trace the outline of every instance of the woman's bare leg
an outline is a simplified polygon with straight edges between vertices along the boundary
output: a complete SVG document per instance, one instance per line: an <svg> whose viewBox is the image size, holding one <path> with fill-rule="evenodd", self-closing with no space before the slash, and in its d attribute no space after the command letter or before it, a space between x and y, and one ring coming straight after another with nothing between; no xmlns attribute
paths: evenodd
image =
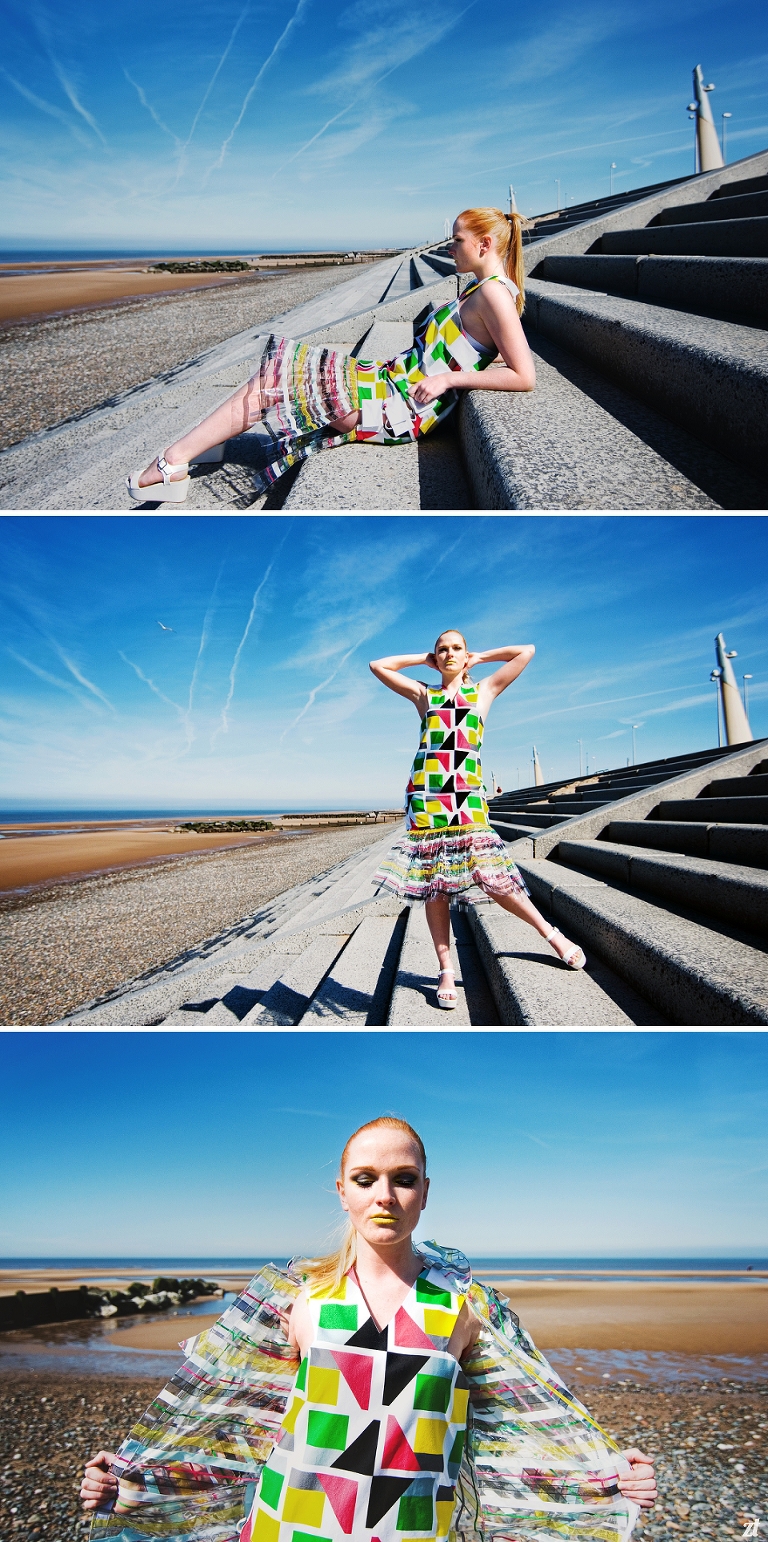
<svg viewBox="0 0 768 1542"><path fill-rule="evenodd" d="M531 925L545 939L552 930L552 924L547 922L529 898L521 894L498 894L487 890L488 895L504 909ZM560 958L564 958L566 954L576 946L558 930L550 943Z"/></svg>

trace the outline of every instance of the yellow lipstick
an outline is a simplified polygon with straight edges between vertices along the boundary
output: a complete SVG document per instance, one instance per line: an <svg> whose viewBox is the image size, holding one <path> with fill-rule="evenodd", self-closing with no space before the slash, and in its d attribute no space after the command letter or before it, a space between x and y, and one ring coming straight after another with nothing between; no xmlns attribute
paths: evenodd
<svg viewBox="0 0 768 1542"><path fill-rule="evenodd" d="M382 1226L393 1226L398 1224L397 1218L389 1216L374 1216L370 1219L376 1224Z"/></svg>

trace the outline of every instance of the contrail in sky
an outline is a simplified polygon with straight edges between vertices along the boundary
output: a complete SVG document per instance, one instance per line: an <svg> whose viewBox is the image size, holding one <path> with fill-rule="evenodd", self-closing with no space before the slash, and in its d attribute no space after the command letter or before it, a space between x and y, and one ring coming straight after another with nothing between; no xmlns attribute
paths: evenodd
<svg viewBox="0 0 768 1542"><path fill-rule="evenodd" d="M226 559L226 552L216 578L208 607L205 614L198 650L189 687L188 703L184 713L184 719L187 738L187 750L192 746L195 736L191 721L191 716L194 692L197 682L202 656L208 639L211 622L215 613L215 604L218 587Z"/></svg>
<svg viewBox="0 0 768 1542"><path fill-rule="evenodd" d="M137 92L140 102L162 131L172 139L177 147L181 146L181 142L177 135L173 133L163 121L147 98L143 88L132 78L127 69L124 68L124 75Z"/></svg>
<svg viewBox="0 0 768 1542"><path fill-rule="evenodd" d="M299 0L296 10L284 29L274 46L269 56L259 70L244 100L238 117L229 135L222 144L218 159L209 169L204 182L212 171L219 168L223 163L226 151L243 119L249 103L262 77L295 26L310 0Z"/></svg>
<svg viewBox="0 0 768 1542"><path fill-rule="evenodd" d="M38 6L32 9L32 20L61 86L74 109L83 119L107 148L107 142L95 119L79 100L74 87L52 50L47 23Z"/></svg>
<svg viewBox="0 0 768 1542"><path fill-rule="evenodd" d="M437 32L421 42L413 52L397 62L373 83L367 83L357 96L332 117L286 161L281 165L273 175L273 179L287 166L300 156L313 144L336 122L354 107L363 97L367 95L399 68L425 49L436 37L440 37L452 29L465 14L476 4L478 0L472 0L447 26L441 27Z"/></svg>
<svg viewBox="0 0 768 1542"><path fill-rule="evenodd" d="M230 52L240 27L249 13L250 6L246 5L234 27L227 45L216 67L196 113L187 137L180 149L180 158L176 181L177 184L183 170L183 159L186 151L191 141L201 114L219 74Z"/></svg>
<svg viewBox="0 0 768 1542"><path fill-rule="evenodd" d="M74 696L76 700L82 702L82 696L69 681L62 680L36 665L18 653L9 646L6 651L19 663L29 670L34 675L47 682Z"/></svg>
<svg viewBox="0 0 768 1542"><path fill-rule="evenodd" d="M342 658L333 673L311 691L305 705L294 720L288 725L281 736L280 740L281 744L289 731L293 729L310 709L319 693L332 682L343 666L365 639L361 638Z"/></svg>
<svg viewBox="0 0 768 1542"><path fill-rule="evenodd" d="M65 111L39 97L18 81L0 65L0 71L22 97L40 110L64 123L81 143L87 144L91 143Z"/></svg>
<svg viewBox="0 0 768 1542"><path fill-rule="evenodd" d="M150 678L145 675L138 665L125 655L122 650L118 650L119 655L124 662L132 668L140 680L148 686L152 692L168 705L174 708L183 720L185 716L184 708L165 695Z"/></svg>
<svg viewBox="0 0 768 1542"><path fill-rule="evenodd" d="M254 593L250 613L243 633L235 653L229 677L229 688L227 698L222 710L220 724L213 734L212 745L220 732L228 732L228 719L227 714L233 698L235 686L237 670L242 652L253 622L259 597L269 577L289 532L287 530Z"/></svg>
<svg viewBox="0 0 768 1542"><path fill-rule="evenodd" d="M97 698L105 704L111 711L115 712L116 708L101 690L92 682L85 677L72 660L68 657L60 646L54 639L50 639L52 646L62 661L77 681Z"/></svg>

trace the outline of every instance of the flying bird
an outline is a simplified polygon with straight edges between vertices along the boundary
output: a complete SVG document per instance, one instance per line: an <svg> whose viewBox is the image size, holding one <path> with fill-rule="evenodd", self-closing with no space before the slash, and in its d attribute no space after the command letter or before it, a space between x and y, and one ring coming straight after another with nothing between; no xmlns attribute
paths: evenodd
<svg viewBox="0 0 768 1542"><path fill-rule="evenodd" d="M162 622L158 621L157 623L160 628L165 632L173 632L174 629L164 625Z"/></svg>

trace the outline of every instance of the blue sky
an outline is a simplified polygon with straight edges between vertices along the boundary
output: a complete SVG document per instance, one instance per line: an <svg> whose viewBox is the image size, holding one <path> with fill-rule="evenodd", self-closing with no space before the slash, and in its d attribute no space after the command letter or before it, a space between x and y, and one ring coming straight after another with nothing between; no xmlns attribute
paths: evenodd
<svg viewBox="0 0 768 1542"><path fill-rule="evenodd" d="M369 658L430 648L441 629L457 625L476 649L533 642L537 658L492 709L483 762L506 789L531 783L531 746L536 743L546 780L579 772L579 737L592 769L626 764L635 722L638 761L715 745L714 635L723 629L738 677L751 672L750 713L755 737L768 735L767 524L761 516L307 516L135 516L3 516L1 533L5 557L0 584L0 806L158 808L396 807L401 801L418 734L417 713L370 676Z"/></svg>
<svg viewBox="0 0 768 1542"><path fill-rule="evenodd" d="M420 1234L481 1254L766 1254L768 1205L766 1134L768 1037L759 1033L298 1034L172 1034L153 1031L150 1045L143 1034L5 1034L2 1039L0 1252L1 1256L266 1255L323 1247L337 1218L334 1178L345 1137L362 1122L388 1110L404 1116L420 1131L427 1147L433 1190Z"/></svg>
<svg viewBox="0 0 768 1542"><path fill-rule="evenodd" d="M0 76L4 225L0 240L35 246L261 248L409 244L441 236L444 221L469 204L504 203L510 180L526 213L554 208L557 177L564 204L607 193L610 162L616 162L616 188L631 188L692 171L692 126L685 113L696 63L717 86L712 109L730 112L729 160L755 153L768 143L765 11L759 0L687 0L545 0L534 6L443 0L352 0L169 0L160 10L148 0L110 7L93 0L4 0L4 65Z"/></svg>

